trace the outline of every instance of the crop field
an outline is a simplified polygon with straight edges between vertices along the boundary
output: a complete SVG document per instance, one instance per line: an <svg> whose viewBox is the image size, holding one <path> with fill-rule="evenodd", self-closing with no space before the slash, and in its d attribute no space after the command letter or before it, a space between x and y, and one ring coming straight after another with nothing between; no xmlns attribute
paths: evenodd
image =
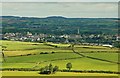
<svg viewBox="0 0 120 78"><path fill-rule="evenodd" d="M50 64L50 63L54 66L59 66L59 69L62 70L66 69L66 64L69 62L73 63L72 64L72 70L98 70L109 71L113 71L118 72L118 54L119 53L115 52L119 50L116 48L112 48L100 46L92 46L80 45L76 45L75 44L74 49L77 53L73 52L72 47L71 49L70 44L62 44L46 43L25 42L14 41L2 41L2 46L1 44L3 50L4 56L4 61L2 58L1 61L3 61L2 68L40 68ZM8 75L13 75L11 71L3 71L3 75L7 76ZM37 76L40 75L36 73L39 71L35 71L33 72L26 72L26 74L24 73L26 75L30 75L27 73L33 73L33 76ZM78 74L71 72L66 72L70 75L78 76L84 74ZM89 75L104 75L102 74L98 74L86 73ZM61 73L66 73L64 72L59 72L54 75L58 76L56 75L61 75ZM23 73L24 72L16 72L16 76L18 73L19 75ZM104 74L105 76L108 75L115 75L113 74ZM81 56L80 54L86 55L84 56L86 57Z"/></svg>

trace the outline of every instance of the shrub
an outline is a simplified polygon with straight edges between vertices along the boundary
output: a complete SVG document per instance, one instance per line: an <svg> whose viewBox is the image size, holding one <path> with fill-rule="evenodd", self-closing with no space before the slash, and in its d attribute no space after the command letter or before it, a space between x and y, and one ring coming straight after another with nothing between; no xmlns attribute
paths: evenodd
<svg viewBox="0 0 120 78"><path fill-rule="evenodd" d="M49 64L49 66L45 66L45 67L40 69L42 70L38 73L41 74L52 74L56 72L57 70L58 72L59 67L57 66L54 67L54 69L52 64Z"/></svg>
<svg viewBox="0 0 120 78"><path fill-rule="evenodd" d="M56 52L52 52L52 54L54 53Z"/></svg>
<svg viewBox="0 0 120 78"><path fill-rule="evenodd" d="M59 69L58 65L57 67L56 65L53 69L53 73L57 72Z"/></svg>
<svg viewBox="0 0 120 78"><path fill-rule="evenodd" d="M72 66L72 64L71 63L67 63L66 66L67 69L71 70Z"/></svg>
<svg viewBox="0 0 120 78"><path fill-rule="evenodd" d="M31 55L33 54L27 54L27 56Z"/></svg>
<svg viewBox="0 0 120 78"><path fill-rule="evenodd" d="M39 54L48 54L48 52L42 52Z"/></svg>

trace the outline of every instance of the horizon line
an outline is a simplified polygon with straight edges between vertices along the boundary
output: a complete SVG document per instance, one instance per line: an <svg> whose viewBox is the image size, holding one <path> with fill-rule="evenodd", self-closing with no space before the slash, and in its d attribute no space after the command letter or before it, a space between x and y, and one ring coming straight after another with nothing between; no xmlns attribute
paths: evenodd
<svg viewBox="0 0 120 78"><path fill-rule="evenodd" d="M35 16L25 16L13 15L4 15L0 16L1 17L6 16L7 17L8 16L15 17L19 17L23 18L21 17L32 18L46 18L55 17L68 18L120 18L118 17L70 17L59 15L54 15L50 16L52 15L48 16L42 16L44 17Z"/></svg>

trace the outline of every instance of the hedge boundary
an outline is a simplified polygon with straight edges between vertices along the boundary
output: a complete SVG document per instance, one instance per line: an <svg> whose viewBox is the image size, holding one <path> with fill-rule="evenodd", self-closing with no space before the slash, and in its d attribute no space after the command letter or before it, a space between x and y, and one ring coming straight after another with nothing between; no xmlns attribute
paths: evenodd
<svg viewBox="0 0 120 78"><path fill-rule="evenodd" d="M82 73L100 73L113 74L120 74L120 72L111 71L97 70L67 70L63 69L65 70L57 70L60 72L69 72ZM33 68L4 68L0 69L0 70L5 71L41 71L41 68L38 69L37 67L37 69Z"/></svg>

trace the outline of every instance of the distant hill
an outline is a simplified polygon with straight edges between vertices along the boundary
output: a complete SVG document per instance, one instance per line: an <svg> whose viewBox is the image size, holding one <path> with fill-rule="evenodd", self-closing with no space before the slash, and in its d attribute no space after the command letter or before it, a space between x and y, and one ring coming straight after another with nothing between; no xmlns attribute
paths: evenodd
<svg viewBox="0 0 120 78"><path fill-rule="evenodd" d="M117 18L68 18L60 16L54 16L43 18L28 17L24 17L8 16L1 16L0 19L1 22L2 20L2 27L3 33L10 32L19 32L24 33L28 31L30 32L37 33L55 34L57 35L66 34L77 34L77 31L79 27L79 29L81 34L104 34L102 33L107 34L116 34L118 30L118 25Z"/></svg>
<svg viewBox="0 0 120 78"><path fill-rule="evenodd" d="M64 19L67 17L57 16L49 16L51 17L46 17L48 18L59 19L57 18L61 19L59 18Z"/></svg>

